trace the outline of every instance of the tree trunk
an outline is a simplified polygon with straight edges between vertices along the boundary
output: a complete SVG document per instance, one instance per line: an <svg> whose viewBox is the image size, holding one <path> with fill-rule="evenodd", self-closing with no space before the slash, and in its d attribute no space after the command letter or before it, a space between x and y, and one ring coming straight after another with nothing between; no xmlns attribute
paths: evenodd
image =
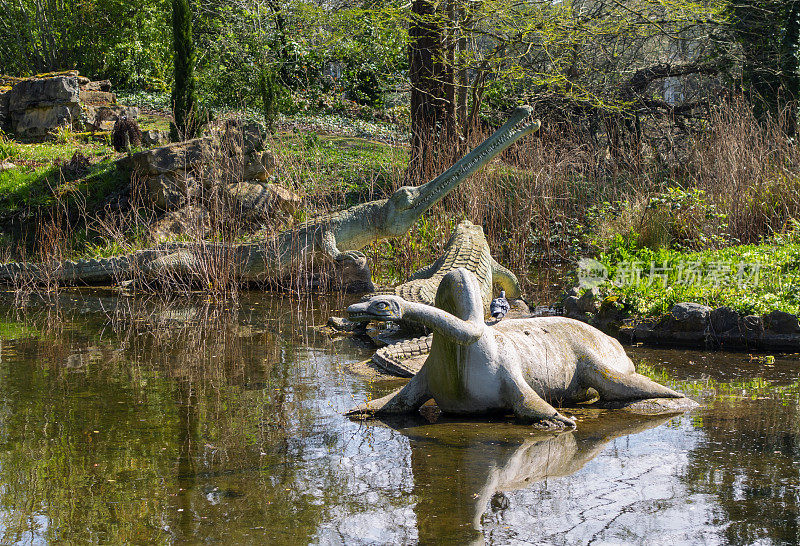
<svg viewBox="0 0 800 546"><path fill-rule="evenodd" d="M196 80L194 72L196 57L192 34L192 17L191 10L188 0L172 0L173 16L174 72L174 83L172 97L174 122L172 128L172 134L173 140L194 138L200 130L200 118L196 90Z"/></svg>
<svg viewBox="0 0 800 546"><path fill-rule="evenodd" d="M435 5L431 0L414 0L412 4L412 19L409 31L409 73L411 85L410 115L411 125L411 154L406 179L411 182L425 180L440 170L442 159L440 155L449 139L447 132L455 127L453 101L448 101L447 95L454 92L452 68L447 66L448 57L445 50L445 32L441 15L436 12Z"/></svg>

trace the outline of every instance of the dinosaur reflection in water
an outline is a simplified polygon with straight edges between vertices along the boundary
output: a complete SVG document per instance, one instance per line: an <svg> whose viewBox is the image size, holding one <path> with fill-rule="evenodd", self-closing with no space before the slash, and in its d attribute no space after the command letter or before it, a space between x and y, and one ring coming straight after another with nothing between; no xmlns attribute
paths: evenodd
<svg viewBox="0 0 800 546"><path fill-rule="evenodd" d="M536 431L528 427L503 422L451 421L441 420L434 424L403 420L383 420L390 426L409 438L411 450L411 463L414 479L415 510L420 543L483 543L482 518L487 509L501 510L509 506L504 492L527 488L535 483L548 478L568 476L578 471L601 452L612 439L641 432L667 422L676 415L643 416L617 411L583 410L584 417L577 430L558 434Z"/></svg>

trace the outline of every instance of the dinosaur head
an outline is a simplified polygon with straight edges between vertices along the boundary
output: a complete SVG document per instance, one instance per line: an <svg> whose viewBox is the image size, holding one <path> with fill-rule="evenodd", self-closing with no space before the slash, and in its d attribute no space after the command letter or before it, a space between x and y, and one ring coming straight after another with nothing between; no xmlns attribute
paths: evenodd
<svg viewBox="0 0 800 546"><path fill-rule="evenodd" d="M350 321L363 322L375 320L380 321L397 321L402 319L404 312L402 299L396 296L386 295L373 296L370 300L350 305L347 309Z"/></svg>
<svg viewBox="0 0 800 546"><path fill-rule="evenodd" d="M387 201L384 218L386 231L396 236L404 234L418 218L474 172L510 146L518 139L534 132L540 128L540 122L532 117L533 109L528 106L520 106L514 110L509 120L486 140L442 174L421 186L413 187L401 187Z"/></svg>
<svg viewBox="0 0 800 546"><path fill-rule="evenodd" d="M463 320L481 322L483 321L483 300L480 285L476 275L472 272L464 268L457 268L444 275L437 289L434 306Z"/></svg>

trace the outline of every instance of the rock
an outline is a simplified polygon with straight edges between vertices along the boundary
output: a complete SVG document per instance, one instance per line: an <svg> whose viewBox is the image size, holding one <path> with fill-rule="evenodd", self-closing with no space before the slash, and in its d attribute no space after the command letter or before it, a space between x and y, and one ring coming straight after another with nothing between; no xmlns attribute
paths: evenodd
<svg viewBox="0 0 800 546"><path fill-rule="evenodd" d="M16 165L10 162L0 162L0 172L2 172L16 168Z"/></svg>
<svg viewBox="0 0 800 546"><path fill-rule="evenodd" d="M303 204L303 198L297 194L276 184L256 184L247 182L229 184L226 188L226 192L233 205L248 214L256 217L267 217L276 209L290 214L300 209Z"/></svg>
<svg viewBox="0 0 800 546"><path fill-rule="evenodd" d="M346 293L360 293L371 292L375 290L374 286L371 279L371 271L366 257L360 257L356 259L349 259L337 260L335 264L336 280L339 287Z"/></svg>
<svg viewBox="0 0 800 546"><path fill-rule="evenodd" d="M526 318L531 316L532 312L528 304L522 299L513 299L509 301L510 307L507 317L510 318Z"/></svg>
<svg viewBox="0 0 800 546"><path fill-rule="evenodd" d="M800 325L797 316L791 313L775 310L769 313L768 313L763 316L763 325L765 329L780 334L790 334L800 332Z"/></svg>
<svg viewBox="0 0 800 546"><path fill-rule="evenodd" d="M139 109L135 107L128 107L116 105L107 105L99 106L84 104L82 111L82 121L85 129L96 131L111 131L117 119L124 116L130 119L136 119L139 115Z"/></svg>
<svg viewBox="0 0 800 546"><path fill-rule="evenodd" d="M562 304L564 311L564 316L571 317L580 313L578 302L579 302L579 298L574 295L568 295L562 300Z"/></svg>
<svg viewBox="0 0 800 546"><path fill-rule="evenodd" d="M243 123L239 120L226 120L222 129L221 139L225 146L235 149L241 153L248 155L254 151L263 149L264 145L264 137L258 124L252 123Z"/></svg>
<svg viewBox="0 0 800 546"><path fill-rule="evenodd" d="M711 307L695 303L684 302L674 305L663 325L674 331L685 332L702 332L707 328L711 311Z"/></svg>
<svg viewBox="0 0 800 546"><path fill-rule="evenodd" d="M9 92L5 91L0 87L0 129L4 128L10 120L9 113Z"/></svg>
<svg viewBox="0 0 800 546"><path fill-rule="evenodd" d="M622 323L626 316L626 312L623 305L618 302L616 298L606 298L602 303L598 312L595 318L596 326L602 330L614 329L619 327Z"/></svg>
<svg viewBox="0 0 800 546"><path fill-rule="evenodd" d="M78 105L80 91L77 76L57 76L49 78L40 78L22 80L11 89L9 100L9 110L12 114L21 113L30 108L38 108L68 104Z"/></svg>
<svg viewBox="0 0 800 546"><path fill-rule="evenodd" d="M160 243L182 236L199 239L204 237L209 233L210 215L204 208L191 205L165 214L148 228L148 238L151 242Z"/></svg>
<svg viewBox="0 0 800 546"><path fill-rule="evenodd" d="M677 413L681 413L701 407L697 402L687 397L684 398L653 398L638 400L610 401L600 401L593 404L592 407L621 410L636 414L645 415L656 415Z"/></svg>
<svg viewBox="0 0 800 546"><path fill-rule="evenodd" d="M21 113L12 113L12 125L14 133L21 139L37 139L46 137L57 128L64 127L71 127L74 120L79 118L80 110L79 105L62 105L60 106L49 106L30 108Z"/></svg>
<svg viewBox="0 0 800 546"><path fill-rule="evenodd" d="M89 82L78 76L76 70L44 77L19 80L14 80L12 89L0 103L5 102L5 115L0 114L0 118L4 117L11 130L21 139L41 139L59 127L72 127L77 130L85 130L101 131L110 130L115 119L122 115L132 118L138 117L138 109L117 105L115 95L110 92L110 82Z"/></svg>
<svg viewBox="0 0 800 546"><path fill-rule="evenodd" d="M80 90L79 97L81 102L87 105L104 106L116 105L116 96L114 93L101 91L87 90L85 88Z"/></svg>
<svg viewBox="0 0 800 546"><path fill-rule="evenodd" d="M567 296L562 302L565 317L586 322L590 321L591 315L580 310L579 298L575 296Z"/></svg>
<svg viewBox="0 0 800 546"><path fill-rule="evenodd" d="M21 139L36 139L45 137L56 128L72 126L73 122L79 120L81 115L78 80L76 76L58 76L47 78L28 79L17 82L8 94L8 114L13 132Z"/></svg>
<svg viewBox="0 0 800 546"><path fill-rule="evenodd" d="M169 134L167 131L151 130L142 131L142 144L147 147L159 147L168 144L169 140Z"/></svg>
<svg viewBox="0 0 800 546"><path fill-rule="evenodd" d="M88 78L79 78L82 87L82 91L109 92L111 89L111 83L109 80L89 81Z"/></svg>
<svg viewBox="0 0 800 546"><path fill-rule="evenodd" d="M763 337L764 331L764 324L762 318L756 315L751 315L743 317L742 321L742 329L746 339L751 341L755 340L759 340Z"/></svg>
<svg viewBox="0 0 800 546"><path fill-rule="evenodd" d="M709 317L712 333L717 335L727 333L738 333L740 329L740 318L738 313L734 310L728 307L719 307L711 312Z"/></svg>
<svg viewBox="0 0 800 546"><path fill-rule="evenodd" d="M579 312L586 313L594 314L598 312L600 308L600 293L598 288L594 287L586 290L582 296L578 298L577 305Z"/></svg>
<svg viewBox="0 0 800 546"><path fill-rule="evenodd" d="M214 142L213 137L203 137L187 141L170 144L162 147L144 151L133 154L131 161L133 170L143 175L160 175L177 171L188 171L194 166L201 163L205 157L206 161L213 156Z"/></svg>
<svg viewBox="0 0 800 546"><path fill-rule="evenodd" d="M269 151L256 151L247 155L243 170L242 178L246 181L253 180L265 181L273 171L277 162L275 156Z"/></svg>
<svg viewBox="0 0 800 546"><path fill-rule="evenodd" d="M580 289L577 287L573 287L566 291L566 296L568 297L570 296L579 297L580 293Z"/></svg>
<svg viewBox="0 0 800 546"><path fill-rule="evenodd" d="M145 178L147 196L151 203L158 208L162 210L168 210L180 207L190 198L196 195L199 188L193 176L177 171Z"/></svg>

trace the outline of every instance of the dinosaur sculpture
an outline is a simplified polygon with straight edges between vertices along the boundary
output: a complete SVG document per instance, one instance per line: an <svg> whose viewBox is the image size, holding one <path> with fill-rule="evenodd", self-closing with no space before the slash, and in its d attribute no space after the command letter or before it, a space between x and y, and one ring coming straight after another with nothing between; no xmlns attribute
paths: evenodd
<svg viewBox="0 0 800 546"><path fill-rule="evenodd" d="M44 278L70 284L100 284L133 277L136 271L152 275L168 274L203 279L199 266L207 255L223 256L236 266L237 273L243 282L261 281L287 269L291 264L319 257L333 259L338 266L346 262L365 272L365 276L358 280L358 288L369 288L371 284L365 256L359 250L372 242L403 235L419 217L469 176L520 138L539 129L540 122L532 119L532 108L524 106L516 108L508 122L481 144L435 179L417 187L402 187L388 198L360 204L332 214L325 215L279 234L272 240L244 244L176 243L112 258L48 263L11 263L0 266L0 283L15 283L21 277L37 282Z"/></svg>
<svg viewBox="0 0 800 546"><path fill-rule="evenodd" d="M357 406L349 414L385 414L414 412L431 397L445 413L476 414L511 410L520 419L557 427L575 427L575 422L561 414L546 400L561 404L587 401L599 394L600 401L635 400L655 398L684 398L681 394L638 374L619 342L585 323L561 317L504 320L491 327L484 322L484 308L479 284L474 274L460 267L443 278L436 295L436 307L406 301L396 296L377 296L368 301L352 305L347 309L352 320L415 320L432 329L434 336L430 354L421 370L398 392Z"/></svg>
<svg viewBox="0 0 800 546"><path fill-rule="evenodd" d="M464 220L456 227L446 245L443 254L433 263L415 272L408 281L391 290L377 292L383 295L390 294L398 296L407 301L430 305L434 304L436 293L442 278L448 273L460 267L467 269L476 275L480 288L484 311L488 312L493 292L493 288L496 284L512 299L521 298L521 292L516 276L493 259L482 228ZM388 372L403 377L412 377L418 370L418 363L421 357L429 352L432 340L432 335L404 340L378 349L371 359L373 363Z"/></svg>

